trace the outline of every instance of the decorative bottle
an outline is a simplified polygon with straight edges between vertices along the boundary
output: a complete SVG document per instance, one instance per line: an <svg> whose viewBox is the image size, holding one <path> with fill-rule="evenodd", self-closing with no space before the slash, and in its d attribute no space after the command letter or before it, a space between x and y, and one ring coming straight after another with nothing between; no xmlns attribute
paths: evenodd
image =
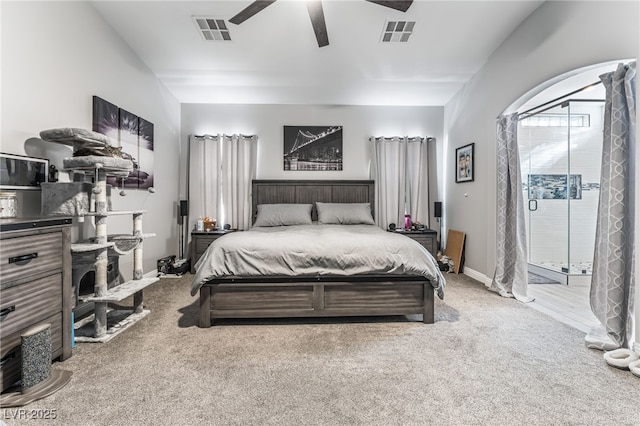
<svg viewBox="0 0 640 426"><path fill-rule="evenodd" d="M412 225L411 216L412 215L406 214L405 213L404 225L404 229L407 230L411 230Z"/></svg>

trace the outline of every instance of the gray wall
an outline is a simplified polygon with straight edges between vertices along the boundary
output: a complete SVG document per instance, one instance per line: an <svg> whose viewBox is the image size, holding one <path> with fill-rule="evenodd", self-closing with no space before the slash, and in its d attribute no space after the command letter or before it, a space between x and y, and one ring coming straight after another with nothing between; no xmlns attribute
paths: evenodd
<svg viewBox="0 0 640 426"><path fill-rule="evenodd" d="M124 42L113 31L88 2L1 2L2 66L1 150L8 153L49 158L56 166L61 167L63 158L71 155L70 147L34 140L41 130L60 127L92 128L92 96L97 95L153 123L155 136L155 195L145 191L129 191L126 197L113 197L113 208L119 210L143 209L150 212L144 216L144 232L155 232L158 236L144 245L144 271L148 272L156 269L156 259L178 252L178 232L174 205L178 198L179 117L180 105ZM21 216L37 215L40 211L40 191L20 194ZM131 217L109 217L109 233L130 233L132 229ZM121 257L121 269L126 278L130 278L132 270L132 255Z"/></svg>
<svg viewBox="0 0 640 426"><path fill-rule="evenodd" d="M433 200L438 200L437 178L441 173L439 169L441 163L438 159L443 135L443 107L339 106L289 105L240 105L182 104L181 128L182 152L186 154L189 135L194 134L240 133L259 135L257 177L261 179L368 179L371 156L371 146L368 140L370 136L427 136L436 138L436 143L431 147L430 196ZM283 125L343 125L343 171L283 171L283 165ZM186 195L186 174L181 172L181 194ZM182 159L182 170L186 170L186 155ZM431 221L433 227L438 227L435 222ZM418 218L424 223L426 218Z"/></svg>
<svg viewBox="0 0 640 426"><path fill-rule="evenodd" d="M466 232L466 266L481 279L492 278L495 268L496 248L496 118L523 95L550 79L576 69L613 60L637 57L639 36L638 23L638 2L567 2L547 1L530 15L493 54L479 72L445 107L445 160L448 168L443 176L446 194L445 212L447 228ZM453 169L455 148L472 142L476 142L475 182L456 184Z"/></svg>

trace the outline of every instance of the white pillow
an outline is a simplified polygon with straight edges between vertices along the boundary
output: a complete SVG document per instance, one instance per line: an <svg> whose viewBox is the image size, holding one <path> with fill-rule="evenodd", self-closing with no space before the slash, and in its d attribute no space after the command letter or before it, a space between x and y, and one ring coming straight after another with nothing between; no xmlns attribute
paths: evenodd
<svg viewBox="0 0 640 426"><path fill-rule="evenodd" d="M316 206L318 215L318 222L325 224L369 224L374 225L375 223L372 217L370 203L328 203L316 202Z"/></svg>
<svg viewBox="0 0 640 426"><path fill-rule="evenodd" d="M258 227L269 227L278 226L297 225L312 224L311 215L312 204L261 204L257 206L257 217L253 226Z"/></svg>

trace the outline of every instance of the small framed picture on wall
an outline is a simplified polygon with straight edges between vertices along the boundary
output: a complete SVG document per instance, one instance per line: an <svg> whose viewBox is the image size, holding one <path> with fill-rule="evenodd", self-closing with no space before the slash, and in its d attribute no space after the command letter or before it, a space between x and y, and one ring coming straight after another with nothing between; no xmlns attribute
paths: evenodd
<svg viewBox="0 0 640 426"><path fill-rule="evenodd" d="M475 144L472 143L467 145L457 148L455 152L455 163L456 183L469 182L474 181L474 148Z"/></svg>

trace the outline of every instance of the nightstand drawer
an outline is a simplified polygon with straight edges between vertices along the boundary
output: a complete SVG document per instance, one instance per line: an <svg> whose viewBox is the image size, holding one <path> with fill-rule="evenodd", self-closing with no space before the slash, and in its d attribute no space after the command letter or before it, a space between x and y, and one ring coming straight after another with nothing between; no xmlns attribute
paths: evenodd
<svg viewBox="0 0 640 426"><path fill-rule="evenodd" d="M191 273L195 273L195 265L202 256L212 242L213 242L217 239L227 234L233 232L237 232L234 230L220 230L222 231L206 232L192 232L191 237L192 237L191 268Z"/></svg>
<svg viewBox="0 0 640 426"><path fill-rule="evenodd" d="M436 257L438 249L437 234L435 231L426 230L428 231L395 231L405 236L414 240L420 244L431 253L432 256Z"/></svg>
<svg viewBox="0 0 640 426"><path fill-rule="evenodd" d="M3 336L0 342L0 357L2 364L0 371L0 381L3 390L15 383L20 379L21 367L21 334L32 327L30 326L25 329L12 334L6 337ZM51 335L52 359L56 358L62 354L62 332L61 327L63 314L59 313L55 315L45 319L38 323L32 325L36 326L47 323L51 324Z"/></svg>
<svg viewBox="0 0 640 426"><path fill-rule="evenodd" d="M3 338L12 334L46 318L62 310L62 274L53 275L2 290L1 295L0 308L2 315L0 322L0 337Z"/></svg>
<svg viewBox="0 0 640 426"><path fill-rule="evenodd" d="M3 239L0 248L0 280L4 285L12 281L29 277L45 272L62 268L62 234L59 232L47 233Z"/></svg>
<svg viewBox="0 0 640 426"><path fill-rule="evenodd" d="M425 247L432 254L436 252L435 240L436 239L431 236L423 235L412 235L411 238L415 240Z"/></svg>
<svg viewBox="0 0 640 426"><path fill-rule="evenodd" d="M198 237L195 241L196 246L196 250L198 254L204 253L210 244L218 238L221 236L208 236L206 237Z"/></svg>

